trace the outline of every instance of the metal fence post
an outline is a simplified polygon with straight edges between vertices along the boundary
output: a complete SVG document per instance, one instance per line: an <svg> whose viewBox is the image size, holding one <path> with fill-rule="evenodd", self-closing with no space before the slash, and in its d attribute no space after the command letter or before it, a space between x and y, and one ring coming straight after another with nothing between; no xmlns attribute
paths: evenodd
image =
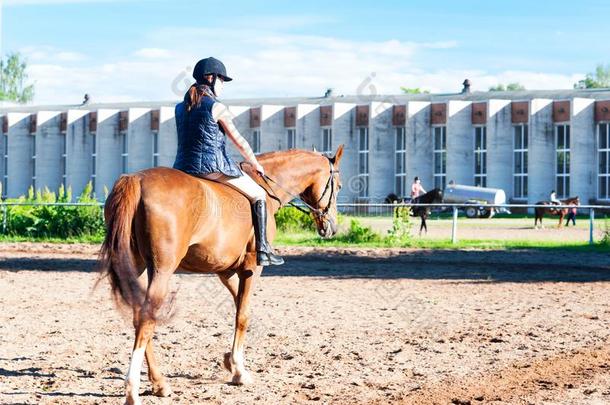
<svg viewBox="0 0 610 405"><path fill-rule="evenodd" d="M2 233L5 234L6 234L7 228L7 206L4 204L2 204Z"/></svg>
<svg viewBox="0 0 610 405"><path fill-rule="evenodd" d="M594 210L592 207L589 211L589 244L594 244L594 223L595 215Z"/></svg>
<svg viewBox="0 0 610 405"><path fill-rule="evenodd" d="M458 208L455 206L452 207L453 211L452 230L452 235L451 240L452 244L456 244L457 242L457 226L458 212Z"/></svg>

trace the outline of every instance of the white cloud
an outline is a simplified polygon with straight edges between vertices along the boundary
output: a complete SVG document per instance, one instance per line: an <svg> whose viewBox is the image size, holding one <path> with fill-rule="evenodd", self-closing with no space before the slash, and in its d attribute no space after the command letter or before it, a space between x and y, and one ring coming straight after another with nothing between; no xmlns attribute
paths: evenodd
<svg viewBox="0 0 610 405"><path fill-rule="evenodd" d="M171 51L166 49L156 48L142 48L134 52L134 55L139 57L146 58L154 59L159 58L168 58L172 56Z"/></svg>
<svg viewBox="0 0 610 405"><path fill-rule="evenodd" d="M86 55L79 52L67 51L51 46L42 45L40 46L31 46L22 48L20 52L26 59L29 62L43 62L47 63L66 62L74 62L81 61L86 59Z"/></svg>
<svg viewBox="0 0 610 405"><path fill-rule="evenodd" d="M29 69L30 77L36 80L36 103L79 103L84 93L90 93L94 102L161 100L176 100L182 98L183 93L192 81L191 74L192 68L198 59L212 55L224 61L230 74L235 80L225 87L225 98L288 96L321 96L326 88L333 88L336 94L351 94L376 92L380 94L398 94L401 86L422 88L437 92L456 92L460 90L463 79L468 78L473 82L473 90L485 90L492 85L517 81L532 89L570 88L580 75L565 75L541 72L519 71L489 72L479 69L451 69L449 65L431 69L419 63L422 55L433 53L442 55L447 49L459 46L455 41L424 43L397 40L373 41L359 41L312 35L296 35L246 27L240 30L171 27L153 31L143 39L148 47L138 49L116 60L94 65L78 64L65 60L43 58L33 59Z"/></svg>

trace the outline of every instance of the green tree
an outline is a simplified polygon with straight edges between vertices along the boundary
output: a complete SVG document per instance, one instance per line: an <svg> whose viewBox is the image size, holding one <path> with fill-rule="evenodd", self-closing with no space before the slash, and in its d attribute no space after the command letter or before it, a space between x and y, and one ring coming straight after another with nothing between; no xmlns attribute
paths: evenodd
<svg viewBox="0 0 610 405"><path fill-rule="evenodd" d="M32 100L34 95L34 86L25 84L28 77L26 71L26 62L21 57L20 53L9 53L5 59L0 60L0 100L9 101L14 101L20 103L26 103Z"/></svg>
<svg viewBox="0 0 610 405"><path fill-rule="evenodd" d="M574 88L610 88L610 65L598 64L594 73L588 73L584 79L579 81L578 83L574 84Z"/></svg>
<svg viewBox="0 0 610 405"><path fill-rule="evenodd" d="M431 92L428 90L423 90L419 88L410 88L400 86L403 93L408 94L428 94Z"/></svg>
<svg viewBox="0 0 610 405"><path fill-rule="evenodd" d="M517 82L513 82L506 85L506 86L502 84L499 84L495 86L491 86L488 91L518 91L527 90L524 86Z"/></svg>

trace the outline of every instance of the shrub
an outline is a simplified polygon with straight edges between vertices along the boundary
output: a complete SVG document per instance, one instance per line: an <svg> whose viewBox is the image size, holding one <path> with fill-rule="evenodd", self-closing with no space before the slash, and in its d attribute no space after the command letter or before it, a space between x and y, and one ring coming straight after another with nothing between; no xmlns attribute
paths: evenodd
<svg viewBox="0 0 610 405"><path fill-rule="evenodd" d="M380 234L376 232L370 227L362 225L357 219L351 219L350 226L345 234L340 235L337 239L350 243L368 243L379 242L383 240Z"/></svg>
<svg viewBox="0 0 610 405"><path fill-rule="evenodd" d="M312 216L301 211L294 207L288 206L280 209L275 215L277 229L281 231L290 231L315 230L315 224Z"/></svg>
<svg viewBox="0 0 610 405"><path fill-rule="evenodd" d="M85 236L102 236L104 232L103 212L100 206L95 205L89 206L49 206L24 205L20 206L8 206L6 214L6 234L14 236L41 237L56 237L63 238ZM46 188L35 192L30 188L27 196L22 196L16 199L7 200L7 202L34 203L68 203L72 202L71 188L65 189L62 185L56 193ZM89 183L75 202L82 203L98 203L92 195L92 187Z"/></svg>
<svg viewBox="0 0 610 405"><path fill-rule="evenodd" d="M386 240L390 245L398 244L402 245L407 244L411 241L411 229L413 225L410 214L410 208L405 206L399 206L394 209L393 215L392 228L388 231L388 235Z"/></svg>

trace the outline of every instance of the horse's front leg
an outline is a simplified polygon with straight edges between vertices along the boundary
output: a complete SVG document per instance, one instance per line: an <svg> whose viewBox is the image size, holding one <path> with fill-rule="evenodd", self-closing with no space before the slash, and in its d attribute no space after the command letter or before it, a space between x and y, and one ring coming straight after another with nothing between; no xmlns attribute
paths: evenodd
<svg viewBox="0 0 610 405"><path fill-rule="evenodd" d="M229 363L231 367L232 377L232 383L237 385L248 384L253 382L252 378L245 367L244 360L244 351L245 337L249 322L250 301L252 294L252 290L255 279L259 277L262 267L258 266L253 270L242 270L238 272L239 282L238 295L237 293L236 306L235 331L232 349L230 356Z"/></svg>

